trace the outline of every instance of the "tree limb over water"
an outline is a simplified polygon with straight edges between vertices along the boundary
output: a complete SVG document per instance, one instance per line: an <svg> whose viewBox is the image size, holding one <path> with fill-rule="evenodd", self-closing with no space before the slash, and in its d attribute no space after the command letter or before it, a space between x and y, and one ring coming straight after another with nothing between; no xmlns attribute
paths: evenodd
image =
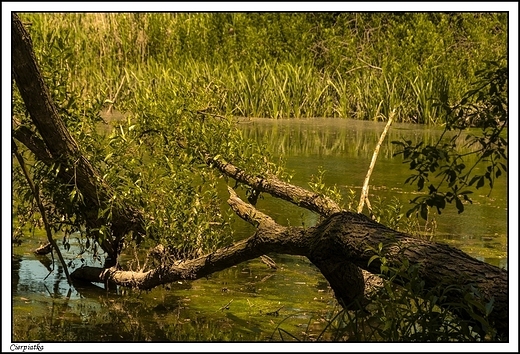
<svg viewBox="0 0 520 354"><path fill-rule="evenodd" d="M273 176L269 178L264 178L260 176L253 176L239 168L225 161L221 158L216 158L210 155L206 155L206 163L210 166L216 168L224 174L234 179L239 182L249 185L259 192L265 192L270 194L275 197L288 201L296 205L312 211L324 216L329 216L342 210L338 204L326 196L311 192L303 188L284 182Z"/></svg>
<svg viewBox="0 0 520 354"><path fill-rule="evenodd" d="M278 224L270 217L240 199L231 188L228 203L241 218L256 226L256 232L248 238L198 258L186 260L175 264L164 264L146 272L123 271L111 263L105 263L105 268L81 267L70 275L76 279L146 289L178 280L202 278L245 261L273 253L305 256L317 267L329 282L339 302L346 308L355 301L362 301L365 293L365 282L361 269L376 274L380 274L381 262L376 251L380 244L389 265L399 265L403 258L417 267L419 277L424 280L426 290L443 285L474 285L481 293L486 302L494 300L494 308L489 317L501 334L508 335L508 275L506 271L473 258L459 250L446 245L417 239L386 227L363 215L342 210L335 202L323 196L271 177L253 176L233 164L207 154L206 163L239 182L320 214L325 219L313 228L285 227ZM30 37L14 13L12 19L12 72L33 124L40 137L36 136L26 129L14 127L13 137L34 153L37 159L46 164L58 163L64 165L57 177L67 185L74 177L74 185L83 195L85 206L91 210L84 215L85 222L93 229L110 224L111 234L100 238L103 249L115 260L121 251L121 242L128 232L144 233L144 216L130 205L115 205L111 221L96 212L99 208L110 204L112 192L95 168L82 153L58 114L36 63ZM447 294L449 302L457 303L464 300L457 291Z"/></svg>
<svg viewBox="0 0 520 354"><path fill-rule="evenodd" d="M333 214L316 226L311 228L295 227L285 227L277 224L269 217L243 201L230 189L230 197L228 202L236 213L245 220L258 226L255 234L244 240L194 260L188 260L177 265L161 267L144 273L88 267L77 269L72 275L73 277L94 282L109 282L119 285L146 289L179 280L198 279L267 253L287 254L304 256L317 266L329 282L341 304L347 306L363 295L364 283L357 283L358 288L353 288L352 274L361 274L359 267L375 275L380 272L380 261L374 261L369 264L369 260L376 254L371 248L375 245L382 244L389 264L397 265L404 257L412 264L419 265L419 276L425 281L425 291L441 284L450 285L467 285L472 284L478 288L486 299L494 298L495 308L491 315L492 319L500 330L507 331L508 321L508 280L506 271L473 258L461 251L448 245L417 239L379 224L364 215L345 211ZM449 303L462 301L459 293L450 293Z"/></svg>

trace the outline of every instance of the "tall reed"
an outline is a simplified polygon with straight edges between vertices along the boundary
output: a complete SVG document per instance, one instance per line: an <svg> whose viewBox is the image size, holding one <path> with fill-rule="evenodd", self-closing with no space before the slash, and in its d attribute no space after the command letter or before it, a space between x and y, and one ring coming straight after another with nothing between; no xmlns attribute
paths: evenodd
<svg viewBox="0 0 520 354"><path fill-rule="evenodd" d="M151 92L169 91L168 99L184 99L197 96L200 108L211 107L220 113L240 116L277 118L340 117L368 120L385 120L391 110L397 108L396 121L432 124L440 124L434 100L449 91L451 101L459 100L461 92L466 92L483 62L507 54L507 15L502 13L413 13L407 14L373 13L308 14L252 13L29 13L21 16L29 24L37 54L52 68L66 68L68 75L66 82L80 96L112 101L118 91L116 108L133 110L131 102L139 95L143 94L160 102L165 99Z"/></svg>

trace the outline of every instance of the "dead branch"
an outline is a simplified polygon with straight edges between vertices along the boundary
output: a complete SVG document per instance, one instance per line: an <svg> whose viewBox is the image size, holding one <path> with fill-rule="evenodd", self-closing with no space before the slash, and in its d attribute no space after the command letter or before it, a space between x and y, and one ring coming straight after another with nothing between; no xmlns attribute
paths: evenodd
<svg viewBox="0 0 520 354"><path fill-rule="evenodd" d="M366 175L362 189L360 200L357 211L358 213L362 213L364 205L366 201L367 205L371 213L371 208L370 203L368 197L369 185L369 181L376 162L379 151L381 146L392 123L395 112L395 108L390 114L388 121L385 127L375 148L369 168Z"/></svg>
<svg viewBox="0 0 520 354"><path fill-rule="evenodd" d="M296 205L315 212L323 216L328 216L343 210L338 204L328 197L315 193L309 191L303 188L284 182L273 176L268 178L257 176L253 176L245 172L245 171L226 161L221 158L216 158L208 154L206 157L206 163L210 166L216 168L224 174L232 178L238 182L249 185L259 192L265 192L279 198L290 202Z"/></svg>

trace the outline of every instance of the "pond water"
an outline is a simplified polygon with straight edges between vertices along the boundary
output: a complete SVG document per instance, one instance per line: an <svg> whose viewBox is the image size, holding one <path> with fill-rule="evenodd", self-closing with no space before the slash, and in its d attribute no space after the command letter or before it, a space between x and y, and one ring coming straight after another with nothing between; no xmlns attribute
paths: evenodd
<svg viewBox="0 0 520 354"><path fill-rule="evenodd" d="M45 237L42 235L13 248L12 277L13 341L161 342L166 341L192 342L223 341L283 341L329 339L329 331L324 331L329 320L339 310L326 280L306 258L281 255L270 255L276 262L279 269L271 270L258 260L246 262L203 279L178 283L148 291L134 291L123 289L107 291L99 287L70 287L64 279L63 270L57 261L52 265L51 258L35 256L32 252ZM325 171L324 180L328 185L336 185L346 201L353 191L357 199L376 144L385 124L338 119L278 120L257 119L239 123L246 137L267 142L271 150L284 158L288 169L293 172L293 183L307 188L312 175L317 175L320 168ZM488 197L489 189L474 194L472 203L460 216L452 205L435 218L436 227L433 239L453 245L475 257L507 269L507 179L501 177ZM412 125L394 124L381 148L370 182L370 202L384 206L396 200L404 205L403 213L409 207L407 203L417 195L414 188L403 183L410 173L400 157L392 158L395 148L390 142L401 138L432 141L441 131ZM256 206L282 224L311 226L319 220L314 214L269 196L263 196ZM235 226L239 238L250 236L254 228L237 219ZM82 265L72 238L70 250L63 255L76 267Z"/></svg>
<svg viewBox="0 0 520 354"><path fill-rule="evenodd" d="M375 147L386 123L380 123L342 119L273 120L257 119L244 124L246 136L255 139L265 139L270 149L285 158L288 169L294 171L292 183L308 188L308 183L313 175L316 176L320 167L325 171L324 180L328 186L336 185L346 201L350 191L355 192L355 207L359 200L361 190ZM470 195L473 203L466 203L464 212L459 215L454 205L448 205L441 215L434 215L436 227L433 240L445 242L461 249L476 258L507 269L507 176L497 179L493 190L484 187ZM415 186L405 185L405 181L411 174L407 164L403 164L401 156L392 157L397 150L391 142L404 139L434 143L442 132L441 128L427 128L411 124L397 124L392 125L381 147L375 167L371 176L369 198L372 204L388 205L396 198L403 206L403 213L410 209L409 201L419 195ZM271 214L279 215L281 223L287 214L286 203L279 201L278 206L268 207ZM289 221L298 222L294 217L301 217L301 209L294 207L295 213ZM311 222L317 220L309 213L305 213ZM471 159L465 164L470 166Z"/></svg>

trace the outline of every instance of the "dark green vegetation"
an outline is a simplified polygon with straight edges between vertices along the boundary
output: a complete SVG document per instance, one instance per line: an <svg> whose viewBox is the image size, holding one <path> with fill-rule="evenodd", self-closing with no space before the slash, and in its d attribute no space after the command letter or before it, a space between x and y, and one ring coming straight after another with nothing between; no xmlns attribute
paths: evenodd
<svg viewBox="0 0 520 354"><path fill-rule="evenodd" d="M104 255L99 247L117 237L111 227L120 211L131 205L144 218L143 231L125 235L125 250L131 250L134 242L142 247L166 246L171 258L147 261L137 254L132 265L137 272L178 258L191 259L229 244L233 239L230 217L222 207L217 190L222 184L221 175L207 166L207 152L246 168L253 174L287 176L272 160L265 148L245 139L234 123L236 116L298 117L335 116L382 120L395 108L400 120L439 123L437 113L448 108L429 100L439 94L441 105L459 100L450 93L468 64L450 79L448 71L427 81L414 76L423 69L431 75L433 68L451 69L451 56L441 55L443 62L432 54L415 56L429 46L414 48L417 26L434 22L421 14L411 18L389 15L344 15L321 18L305 15L288 19L281 15L268 22L271 15L214 15L72 15L23 16L30 22L37 55L60 114L84 155L99 172L100 182L110 190L108 202L93 210L86 206L84 192L73 178L64 183L56 178L61 173L76 175L77 162L43 164L24 151L33 179L40 188L54 230L64 232L63 247L68 250L72 234L79 232L83 240L82 249L90 251L96 260ZM15 169L16 213L22 226L31 217L39 218L23 176ZM440 23L463 29L477 19L498 24L504 16L434 15ZM32 128L16 91L14 97L14 119L17 132ZM483 316L481 326L453 339L497 339ZM405 56L387 62L395 39L411 58L407 64L416 63L415 75L406 76L415 69L393 67L407 62ZM273 38L273 45L262 45L260 27L288 37ZM110 112L114 107L125 114L115 121L102 122L98 112ZM409 340L407 336L393 336L383 331L364 340ZM256 45L234 47L226 40L239 42L238 33L255 30L242 40ZM100 219L109 221L99 227L84 227L92 212ZM352 47L333 40L338 32L341 39L359 38ZM356 29L366 26L356 38L339 31ZM317 182L314 186L320 193L334 195L332 191ZM336 57L327 51L335 44L345 53ZM352 82L366 90L351 98ZM499 41L486 40L490 46L481 52L489 55ZM355 57L366 65L358 68L346 59ZM275 32L270 30L271 23L288 25ZM393 30L410 26L412 35ZM245 186L245 194L251 198L255 191ZM445 156L428 155L426 159L442 160ZM387 33L402 34L402 38L385 37ZM169 24L168 19L183 26L160 27ZM443 54L458 52L448 45ZM378 59L384 46L389 55ZM489 302L479 309L487 315ZM457 162L454 180L462 170ZM251 48L261 48L258 59ZM368 34L379 31L375 41ZM465 327L457 323L454 328L463 331ZM171 40L161 37L160 33L171 35ZM297 37L302 48L293 45ZM428 67L428 57L436 64ZM44 28L52 28L54 32L46 33ZM378 44L383 36L387 44ZM303 34L310 33L310 43ZM255 20L262 25L254 29ZM180 55L171 48L180 48ZM104 119L115 118L108 113Z"/></svg>
<svg viewBox="0 0 520 354"><path fill-rule="evenodd" d="M66 85L76 96L96 101L114 100L119 111L139 112L136 101L146 100L149 111L154 104L170 102L173 111L184 108L204 110L208 113L231 114L235 116L283 118L318 117L337 117L370 120L385 120L392 109L396 109L396 121L442 124L442 108L434 106L435 100L447 95L452 103L458 102L476 79L476 71L482 69L483 62L501 60L507 55L507 13L301 13L151 14L25 14L21 19L29 21L37 55L50 65L47 70L57 86Z"/></svg>
<svg viewBox="0 0 520 354"><path fill-rule="evenodd" d="M409 140L393 142L403 148L397 154L402 154L405 163L409 163L410 169L417 173L406 179L406 183L417 184L419 192L427 185L429 195L415 198L411 203L416 204L406 215L418 211L423 219L427 220L428 208L435 207L440 215L447 203L454 203L459 213L465 211L462 199L468 202L472 202L468 195L473 194L472 186L478 189L486 184L493 188L496 179L507 171L507 141L505 134L508 121L508 70L497 62L488 62L487 68L476 73L478 78L474 84L474 88L468 91L457 105L451 107L446 96L440 99L436 106L444 111L445 120L443 133L436 143L431 145L420 142L416 144ZM482 130L477 134L473 133L465 134L466 129L477 126ZM457 151L461 145L472 148L472 151L463 153ZM467 156L474 155L477 161L468 164ZM479 165L486 169L482 172L474 172ZM440 177L438 181L430 183L431 176Z"/></svg>

